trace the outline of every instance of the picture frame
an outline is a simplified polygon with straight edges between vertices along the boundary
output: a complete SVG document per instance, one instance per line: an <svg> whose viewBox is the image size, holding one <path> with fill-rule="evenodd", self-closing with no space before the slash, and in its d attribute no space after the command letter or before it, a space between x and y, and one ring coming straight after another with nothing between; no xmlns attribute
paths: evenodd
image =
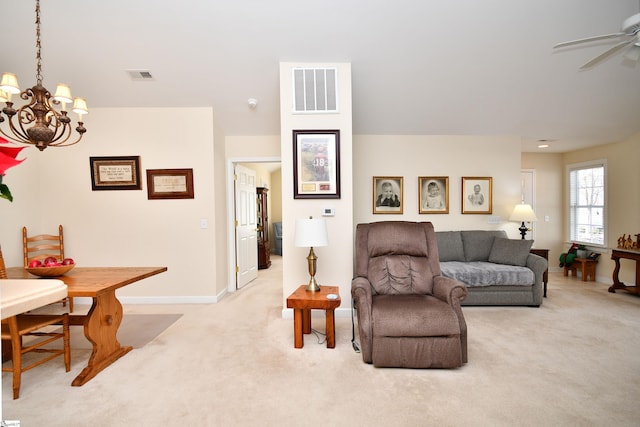
<svg viewBox="0 0 640 427"><path fill-rule="evenodd" d="M111 190L142 190L140 176L140 156L119 156L97 157L93 156L89 158L91 175L91 183L93 191Z"/></svg>
<svg viewBox="0 0 640 427"><path fill-rule="evenodd" d="M403 200L403 177L399 176L373 176L373 183L372 195L373 207L373 214L402 214L404 205Z"/></svg>
<svg viewBox="0 0 640 427"><path fill-rule="evenodd" d="M146 169L147 181L148 200L167 199L194 199L193 169Z"/></svg>
<svg viewBox="0 0 640 427"><path fill-rule="evenodd" d="M419 214L449 214L449 176L424 176L418 178L418 198Z"/></svg>
<svg viewBox="0 0 640 427"><path fill-rule="evenodd" d="M340 130L293 130L293 145L294 199L340 199Z"/></svg>
<svg viewBox="0 0 640 427"><path fill-rule="evenodd" d="M492 177L462 177L462 189L461 198L462 214L492 214Z"/></svg>

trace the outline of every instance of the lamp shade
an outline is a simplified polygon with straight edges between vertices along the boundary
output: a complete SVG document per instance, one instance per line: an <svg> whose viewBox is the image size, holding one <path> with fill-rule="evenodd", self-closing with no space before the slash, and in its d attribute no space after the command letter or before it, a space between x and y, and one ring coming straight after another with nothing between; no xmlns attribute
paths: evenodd
<svg viewBox="0 0 640 427"><path fill-rule="evenodd" d="M528 204L521 203L523 204L517 204L512 214L509 219L511 221L515 221L522 222L526 221L530 222L533 221L537 221L537 218L531 206Z"/></svg>
<svg viewBox="0 0 640 427"><path fill-rule="evenodd" d="M21 92L18 85L17 76L12 73L2 73L2 79L0 82L0 87L5 93L10 94L16 94Z"/></svg>
<svg viewBox="0 0 640 427"><path fill-rule="evenodd" d="M65 84L58 84L54 98L58 101L62 103L71 103L72 101L71 91L69 86Z"/></svg>
<svg viewBox="0 0 640 427"><path fill-rule="evenodd" d="M295 231L295 247L317 247L328 246L328 234L325 219L316 219L310 218L308 219L300 219L296 220Z"/></svg>

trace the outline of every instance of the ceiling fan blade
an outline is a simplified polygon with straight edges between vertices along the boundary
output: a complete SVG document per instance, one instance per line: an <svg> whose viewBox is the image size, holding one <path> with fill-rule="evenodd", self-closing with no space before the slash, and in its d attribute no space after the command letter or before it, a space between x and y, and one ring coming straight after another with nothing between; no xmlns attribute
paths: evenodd
<svg viewBox="0 0 640 427"><path fill-rule="evenodd" d="M617 44L611 48L580 67L580 69L585 69L590 67L621 49L625 47L634 42L635 38L630 40L624 41Z"/></svg>
<svg viewBox="0 0 640 427"><path fill-rule="evenodd" d="M620 33L615 33L591 37L580 39L559 43L554 46L554 48L557 48L569 46L576 44L606 39L619 37L628 35L622 32L618 32Z"/></svg>

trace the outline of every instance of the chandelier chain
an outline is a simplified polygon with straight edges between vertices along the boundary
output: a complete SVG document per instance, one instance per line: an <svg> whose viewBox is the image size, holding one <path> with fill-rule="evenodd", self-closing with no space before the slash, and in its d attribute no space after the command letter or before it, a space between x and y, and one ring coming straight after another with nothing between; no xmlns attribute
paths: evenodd
<svg viewBox="0 0 640 427"><path fill-rule="evenodd" d="M40 1L36 0L36 51L37 67L36 76L37 84L40 85L42 84L41 63L41 48L40 25L41 24L40 17Z"/></svg>

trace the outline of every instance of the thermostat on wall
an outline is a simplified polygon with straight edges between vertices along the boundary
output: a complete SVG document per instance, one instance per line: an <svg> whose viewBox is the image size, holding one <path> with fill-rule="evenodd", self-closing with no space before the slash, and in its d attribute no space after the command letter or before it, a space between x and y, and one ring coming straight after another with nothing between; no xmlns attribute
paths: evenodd
<svg viewBox="0 0 640 427"><path fill-rule="evenodd" d="M335 213L334 208L323 208L322 211L322 216L335 216Z"/></svg>

